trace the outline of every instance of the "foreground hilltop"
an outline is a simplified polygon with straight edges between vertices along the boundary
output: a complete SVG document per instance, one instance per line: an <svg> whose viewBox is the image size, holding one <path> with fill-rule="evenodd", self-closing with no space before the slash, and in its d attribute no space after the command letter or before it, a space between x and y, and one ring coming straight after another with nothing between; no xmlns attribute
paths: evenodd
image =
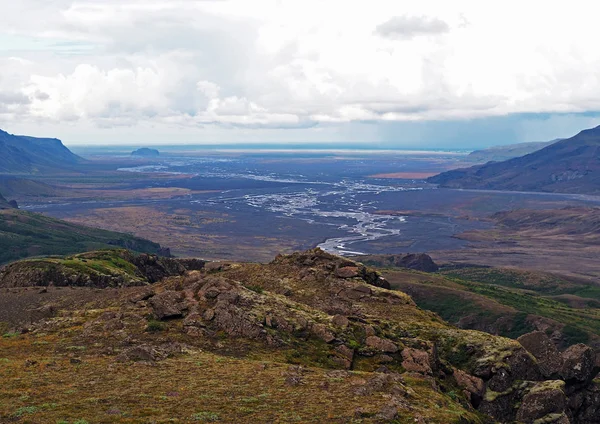
<svg viewBox="0 0 600 424"><path fill-rule="evenodd" d="M44 173L63 172L77 168L85 160L74 154L57 139L51 138L39 138L24 136L12 135L0 129L0 173L21 174L27 174L27 175Z"/></svg>
<svg viewBox="0 0 600 424"><path fill-rule="evenodd" d="M501 162L494 162L463 169L459 169L442 173L427 180L443 187L456 188L556 192L566 193L595 194L600 193L600 126L595 128L582 131L573 137L559 141L533 153Z"/></svg>
<svg viewBox="0 0 600 424"><path fill-rule="evenodd" d="M4 289L3 302L48 302L37 307L42 318L24 327L7 322L4 343L0 344L0 379L0 418L41 422L88 420L99 422L289 422L484 423L499 422L596 423L600 389L594 379L599 369L593 350L584 345L575 345L560 354L542 332L524 336L520 342L476 331L458 330L432 313L419 309L408 295L391 289L382 275L360 264L317 249L278 257L269 264L208 263L199 270L167 278L155 284L114 290L44 288Z"/></svg>

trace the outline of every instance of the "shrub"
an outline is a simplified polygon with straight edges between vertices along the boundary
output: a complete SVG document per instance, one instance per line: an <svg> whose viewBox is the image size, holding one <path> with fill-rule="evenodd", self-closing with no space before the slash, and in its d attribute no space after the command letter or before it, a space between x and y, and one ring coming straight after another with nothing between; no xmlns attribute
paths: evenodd
<svg viewBox="0 0 600 424"><path fill-rule="evenodd" d="M200 412L192 415L192 419L196 421L209 422L214 422L219 421L220 417L219 414L212 412Z"/></svg>
<svg viewBox="0 0 600 424"><path fill-rule="evenodd" d="M166 327L164 323L156 320L149 320L145 331L150 332L157 332L164 331Z"/></svg>

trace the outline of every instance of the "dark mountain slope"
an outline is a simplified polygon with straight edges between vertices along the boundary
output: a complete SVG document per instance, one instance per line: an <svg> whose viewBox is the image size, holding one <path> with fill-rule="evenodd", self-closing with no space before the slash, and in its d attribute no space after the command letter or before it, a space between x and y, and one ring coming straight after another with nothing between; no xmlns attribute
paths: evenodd
<svg viewBox="0 0 600 424"><path fill-rule="evenodd" d="M562 139L555 139L555 140L544 142L530 142L514 144L502 146L496 146L480 150L473 151L467 156L466 160L471 162L484 163L492 161L503 161L529 154L548 146L561 140Z"/></svg>
<svg viewBox="0 0 600 424"><path fill-rule="evenodd" d="M13 209L0 210L0 264L27 257L45 255L62 255L83 252L98 249L118 246L141 252L154 253L166 252L159 244L127 234L97 229L74 224L37 214Z"/></svg>
<svg viewBox="0 0 600 424"><path fill-rule="evenodd" d="M76 169L84 160L80 157L74 154L57 139L45 138L37 138L25 136L16 136L0 130L0 173L35 174L51 171L66 171Z"/></svg>
<svg viewBox="0 0 600 424"><path fill-rule="evenodd" d="M428 181L444 187L457 188L486 189L522 191L535 191L592 194L600 194L600 126L592 129L585 130L571 138L563 140L528 155L501 162L494 162L469 168L450 171L431 177Z"/></svg>

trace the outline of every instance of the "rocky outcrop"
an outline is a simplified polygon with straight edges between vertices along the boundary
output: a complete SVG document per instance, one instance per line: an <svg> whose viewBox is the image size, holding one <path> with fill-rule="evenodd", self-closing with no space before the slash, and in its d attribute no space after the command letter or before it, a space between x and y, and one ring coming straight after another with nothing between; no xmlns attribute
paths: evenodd
<svg viewBox="0 0 600 424"><path fill-rule="evenodd" d="M369 255L357 257L360 261L368 265L385 268L394 267L411 269L424 272L437 272L439 267L430 256L424 253L410 254L411 253L403 255Z"/></svg>
<svg viewBox="0 0 600 424"><path fill-rule="evenodd" d="M600 417L597 413L600 409L600 391L597 384L593 380L600 370L597 363L597 357L592 348L583 344L572 345L560 354L546 334L538 331L521 336L518 340L537 360L541 373L549 380L538 383L530 389L523 392L521 397L522 403L516 418L522 422L591 423L600 422Z"/></svg>
<svg viewBox="0 0 600 424"><path fill-rule="evenodd" d="M169 355L164 346L176 342L239 357L247 353L263 352L291 365L280 377L290 388L301 386L312 377L306 367L322 367L336 373L330 383L353 376L350 392L359 397L376 395L386 398L375 414L383 423L411 414L415 402L424 402L422 395L410 390L409 383L416 380L421 387L445 397L445 402L456 401L469 410L490 416L481 421L536 423L594 423L600 406L600 388L593 378L598 369L594 354L586 345L575 345L561 354L553 348L544 333L527 334L517 341L479 332L456 329L443 322L434 314L418 309L407 295L377 286L380 275L358 263L315 250L279 257L270 264L215 264L143 287L130 288L118 311L112 310L101 315L89 326L83 325L88 339L96 340L109 335L120 342L111 353L117 361L156 362ZM150 267L153 260L145 257L142 263ZM327 391L329 382L321 387Z"/></svg>
<svg viewBox="0 0 600 424"><path fill-rule="evenodd" d="M140 286L155 283L167 277L184 275L189 270L198 270L204 267L205 261L194 259L177 259L151 254L135 254L129 251L121 249L90 252L63 258L34 259L15 262L0 268L0 287L8 288L15 287L49 286L64 287L69 286L102 288Z"/></svg>

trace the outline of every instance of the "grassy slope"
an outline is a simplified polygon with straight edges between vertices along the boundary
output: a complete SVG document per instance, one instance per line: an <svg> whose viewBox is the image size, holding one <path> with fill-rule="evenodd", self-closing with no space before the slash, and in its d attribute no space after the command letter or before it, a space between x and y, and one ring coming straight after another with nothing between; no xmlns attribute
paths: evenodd
<svg viewBox="0 0 600 424"><path fill-rule="evenodd" d="M134 250L155 253L160 246L156 243L126 234L102 230L73 224L38 214L15 210L0 210L0 264L15 260L32 256L47 255L63 255L116 246L125 247Z"/></svg>
<svg viewBox="0 0 600 424"><path fill-rule="evenodd" d="M419 417L420 422L443 423L488 422L467 407L461 391L448 382L445 392L436 390L432 378L406 373L399 388L407 393L398 395L402 405L396 421L382 421L375 416L382 406L390 403L390 394L383 389L363 396L356 391L374 376L373 369L379 366L368 356L358 358L364 363L352 371L333 370L326 360L333 347L299 330L287 334L269 326L269 333L282 336L282 345L270 345L246 338L229 336L221 331L197 336L182 332L182 319L174 319L155 323L150 332L149 310L146 306L133 304L127 300L137 289L126 288L121 291L109 290L94 291L96 301L84 300L63 309L51 325L24 335L6 334L0 346L0 417L28 422L71 423L86 421L90 423L187 422L374 423L379 422L412 423ZM318 308L336 301L322 275L299 278L299 267L283 260L269 265L239 264L212 277L245 285L239 307L290 318L293 314L328 321L330 316ZM425 343L416 337L434 335L450 342L440 344L441 355L446 355L450 346L485 346L482 354L492 362L511 353L517 345L512 341L474 332L455 330L429 312L419 310L404 294L371 288L381 301L356 301L353 306L360 309L361 321L373 325L378 333L405 343ZM115 362L114 355L135 343L153 344L166 343L185 343L186 352L152 365ZM185 278L161 282L154 286L155 290L179 290L211 277L192 274ZM348 337L363 325L357 322L338 330L340 337ZM52 289L44 295L85 293L89 291ZM301 383L292 385L287 379L300 368ZM106 326L116 321L124 326L123 332ZM103 316L120 313L115 320L107 322ZM354 341L364 348L364 334ZM389 304L389 296L394 296L396 302ZM300 363L302 368L289 366Z"/></svg>
<svg viewBox="0 0 600 424"><path fill-rule="evenodd" d="M392 270L384 273L394 286L409 292L420 307L434 311L448 321L456 324L467 318L481 328L487 326L494 329L498 334L513 338L533 330L530 318L537 316L553 320L564 326L561 331L567 344L582 342L589 343L600 334L600 288L594 285L570 281L554 275L495 268L468 268L464 269L444 271L442 275L423 274L416 272Z"/></svg>

